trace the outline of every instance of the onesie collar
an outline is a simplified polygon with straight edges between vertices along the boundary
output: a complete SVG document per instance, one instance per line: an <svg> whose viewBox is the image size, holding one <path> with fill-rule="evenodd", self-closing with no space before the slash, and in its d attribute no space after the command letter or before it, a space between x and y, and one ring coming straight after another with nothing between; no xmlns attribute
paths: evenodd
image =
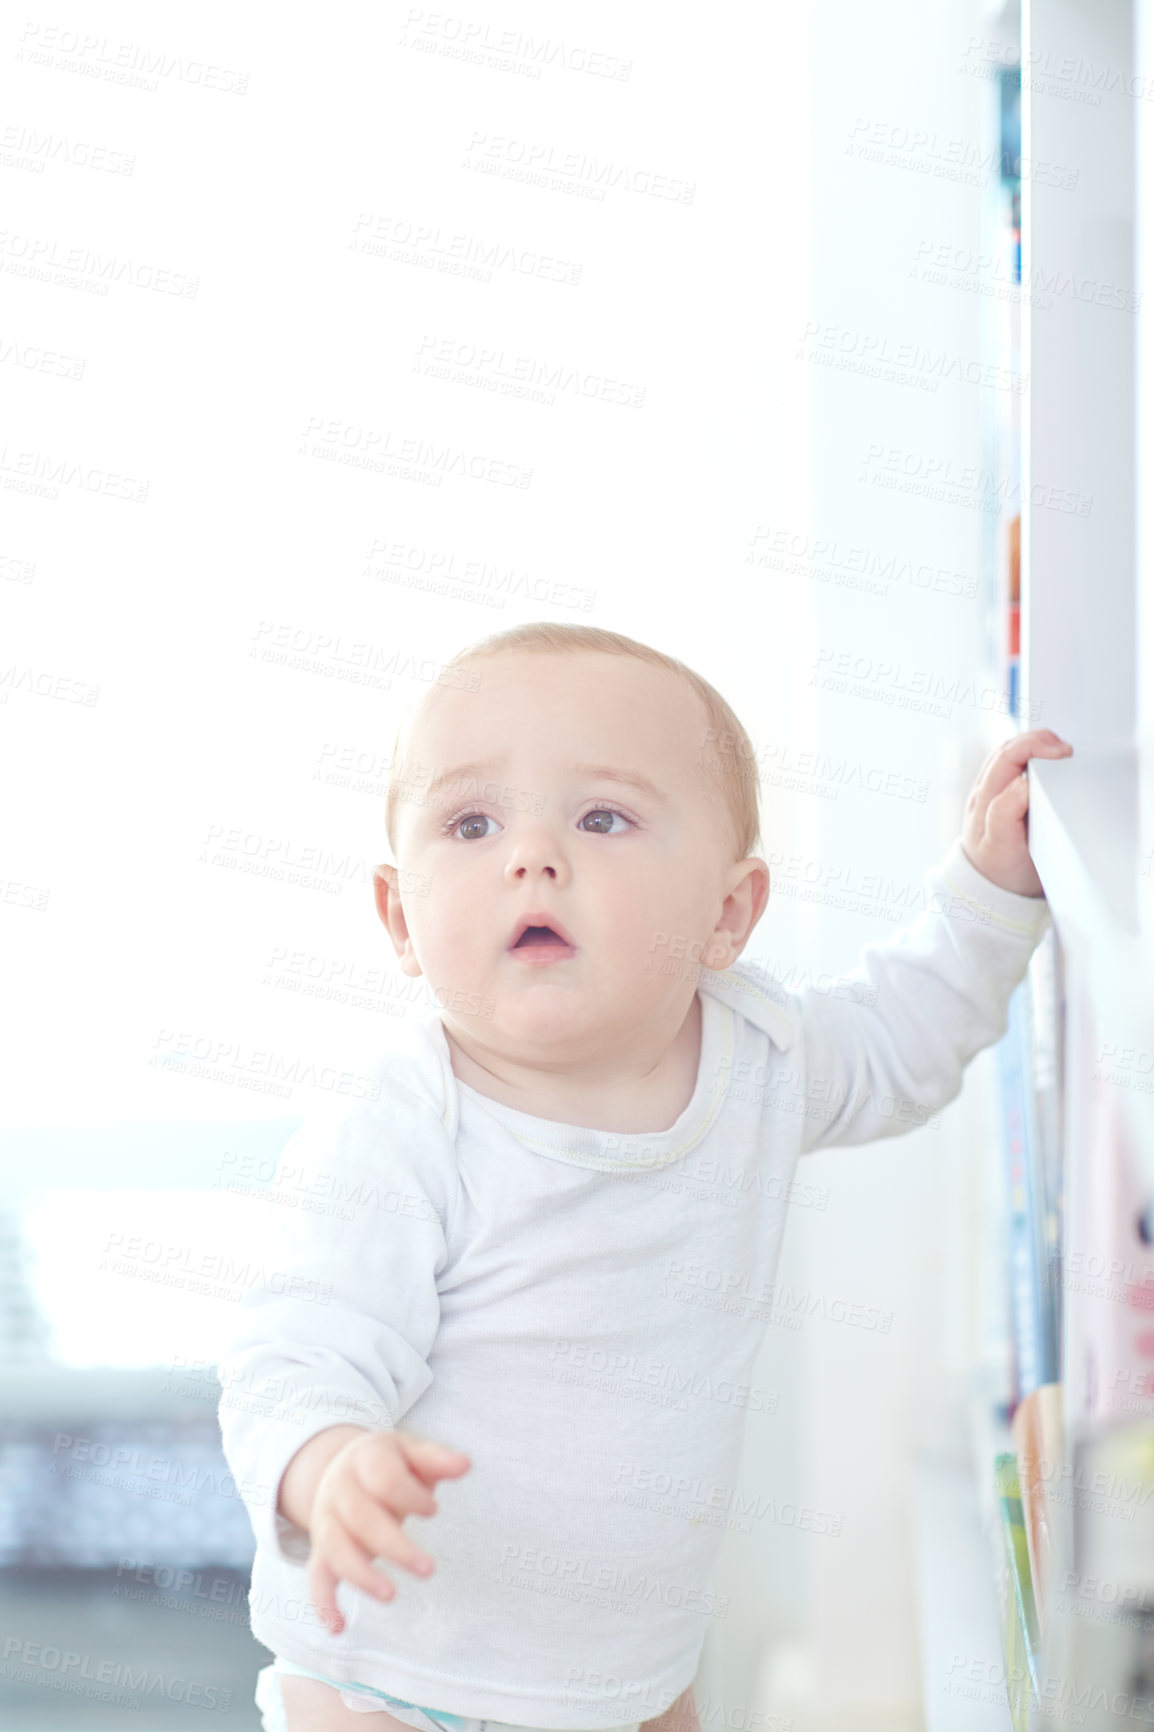
<svg viewBox="0 0 1154 1732"><path fill-rule="evenodd" d="M703 968L698 984L700 992L713 996L762 1030L780 1050L788 1050L796 1037L796 1013L790 1010L788 995L780 983L768 977L764 965L738 961L730 970L720 971Z"/></svg>
<svg viewBox="0 0 1154 1732"><path fill-rule="evenodd" d="M735 1057L739 1014L763 1029L780 1048L788 1047L794 1037L793 1021L775 999L776 983L761 982L747 969L724 971L703 970L697 987L702 1009L701 1050L697 1078L692 1098L673 1126L663 1131L624 1133L571 1125L525 1113L485 1096L454 1076L448 1042L435 1001L422 1018L438 1058L442 1084L442 1120L449 1135L456 1139L462 1101L489 1113L524 1146L545 1157L588 1168L611 1172L656 1170L683 1158L711 1129L724 1106Z"/></svg>

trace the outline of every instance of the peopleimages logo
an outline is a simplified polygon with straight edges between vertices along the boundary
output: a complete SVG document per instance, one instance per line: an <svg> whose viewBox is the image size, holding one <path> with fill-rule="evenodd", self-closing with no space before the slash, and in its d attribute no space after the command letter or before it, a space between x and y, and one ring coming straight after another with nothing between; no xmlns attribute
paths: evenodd
<svg viewBox="0 0 1154 1732"><path fill-rule="evenodd" d="M731 1600L712 1591L665 1580L611 1564L594 1564L587 1558L550 1552L509 1542L503 1548L498 1579L504 1583L546 1593L571 1591L565 1597L583 1598L578 1589L607 1593L620 1600L622 1609L634 1615L642 1603L656 1598L664 1605L709 1616L726 1617Z"/></svg>

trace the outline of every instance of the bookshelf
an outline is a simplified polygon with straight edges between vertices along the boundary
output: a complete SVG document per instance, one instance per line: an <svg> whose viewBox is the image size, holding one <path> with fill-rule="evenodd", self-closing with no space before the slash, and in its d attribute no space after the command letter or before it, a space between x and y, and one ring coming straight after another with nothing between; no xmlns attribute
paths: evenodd
<svg viewBox="0 0 1154 1732"><path fill-rule="evenodd" d="M993 302L986 338L995 357L1024 376L1018 400L991 415L985 441L999 499L987 539L988 656L1019 728L1050 726L1075 745L1073 759L1030 766L1030 846L1055 923L1017 994L997 1053L1004 1192L987 1214L988 1238L1003 1262L996 1299L1005 1311L1005 1352L973 1367L971 1408L974 1497L1000 1627L1000 1722L1020 1732L1154 1725L1154 536L1154 344L1154 4L1149 0L1027 0L990 10L990 30L1020 41L1020 80L1006 63L992 82L990 124L1001 146L1020 120L1018 175L1004 159L989 219L993 257L1020 261L1020 292ZM928 1725L945 1724L927 1697Z"/></svg>

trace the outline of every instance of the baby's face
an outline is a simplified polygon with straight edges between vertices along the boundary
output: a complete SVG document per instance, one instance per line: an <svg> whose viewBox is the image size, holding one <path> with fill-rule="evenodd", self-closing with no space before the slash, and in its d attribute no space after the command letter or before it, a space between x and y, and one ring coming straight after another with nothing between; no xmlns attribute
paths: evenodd
<svg viewBox="0 0 1154 1732"><path fill-rule="evenodd" d="M521 654L511 652L465 664L476 690L435 685L422 702L404 742L396 832L403 919L388 922L405 973L427 977L448 1027L463 1042L533 1063L577 1061L632 1043L641 1024L680 1027L696 989L696 960L723 969L741 952L749 922L726 898L750 867L735 861L731 824L713 772L700 766L708 720L695 694L670 672L629 657L601 654ZM526 920L557 935L531 931L518 943ZM739 926L738 940L718 927Z"/></svg>

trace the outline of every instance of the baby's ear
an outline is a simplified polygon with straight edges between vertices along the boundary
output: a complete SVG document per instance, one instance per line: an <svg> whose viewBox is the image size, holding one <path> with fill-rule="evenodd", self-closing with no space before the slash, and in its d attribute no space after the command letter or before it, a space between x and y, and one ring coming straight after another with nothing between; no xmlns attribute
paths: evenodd
<svg viewBox="0 0 1154 1732"><path fill-rule="evenodd" d="M382 863L373 868L374 897L378 915L388 933L404 973L416 977L421 971L413 951L403 911L399 889L399 867L390 863Z"/></svg>
<svg viewBox="0 0 1154 1732"><path fill-rule="evenodd" d="M394 910L399 911L400 905L399 901L398 868L392 863L383 863L375 866L373 870L373 883L375 903L379 918L386 927L390 927L390 902Z"/></svg>

